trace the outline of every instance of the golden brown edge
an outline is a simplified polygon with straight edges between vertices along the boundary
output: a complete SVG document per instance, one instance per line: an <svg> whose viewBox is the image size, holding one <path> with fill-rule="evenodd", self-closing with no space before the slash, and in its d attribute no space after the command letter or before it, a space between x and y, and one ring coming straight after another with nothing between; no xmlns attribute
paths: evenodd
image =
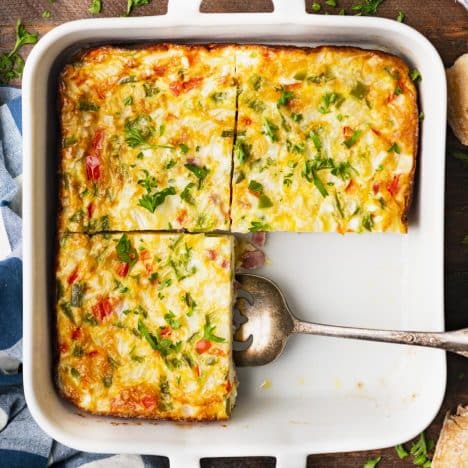
<svg viewBox="0 0 468 468"><path fill-rule="evenodd" d="M405 84L412 92L412 100L414 110L411 121L414 130L413 137L413 165L409 177L409 182L401 219L406 233L408 229L408 214L414 191L414 181L418 152L419 122L419 117L416 87L409 77L409 68L405 61L396 55L378 50L347 46L324 45L316 47L305 47L295 46L231 43L213 43L192 45L175 43L162 43L155 44L129 47L101 46L82 51L75 55L72 60L65 65L59 76L59 97L58 102L60 118L60 143L63 132L62 127L63 90L62 83L62 77L67 67L78 60L85 60L86 56L97 50L122 51L134 49L159 50L169 50L169 48L178 47L192 49L202 49L209 50L233 47L260 48L266 50L271 49L288 51L293 50L300 50L308 53L319 52L326 49L341 50L352 52L364 52L384 58L392 60L398 68L405 70L404 76ZM59 235L64 232L63 206L61 202L64 188L60 182L59 199L59 208L57 216L58 232L56 246L57 250L56 257L56 272L58 267L59 243ZM58 383L58 354L57 352L56 373L56 384L60 394L78 408L90 414L116 416L109 413L102 413L90 412L81 408L67 396L63 393ZM59 179L62 175L63 149L61 145L60 152ZM119 415L116 417L132 418L136 417L140 419L159 420L154 418L146 418L142 416L125 416ZM202 419L169 419L176 421L204 421ZM58 324L56 319L56 336L58 336ZM55 305L56 314L59 312L56 300ZM204 419L206 421L223 419Z"/></svg>

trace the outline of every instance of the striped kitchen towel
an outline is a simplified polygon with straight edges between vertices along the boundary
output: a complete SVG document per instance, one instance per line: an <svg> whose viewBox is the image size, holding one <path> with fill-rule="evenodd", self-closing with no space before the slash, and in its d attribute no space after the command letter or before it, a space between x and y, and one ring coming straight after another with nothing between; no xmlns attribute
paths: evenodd
<svg viewBox="0 0 468 468"><path fill-rule="evenodd" d="M169 467L167 458L154 456L96 454L80 452L64 446L53 440L40 429L32 418L27 408L23 392L21 364L22 346L22 286L21 211L22 139L21 114L21 91L14 88L0 87L0 467L11 468L30 468L51 466L58 467L77 467L85 465L89 468L118 468Z"/></svg>

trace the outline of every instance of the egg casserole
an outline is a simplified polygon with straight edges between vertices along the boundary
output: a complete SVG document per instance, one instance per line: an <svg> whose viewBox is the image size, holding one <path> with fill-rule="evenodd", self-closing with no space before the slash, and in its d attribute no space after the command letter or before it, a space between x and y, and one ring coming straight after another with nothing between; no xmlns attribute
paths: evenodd
<svg viewBox="0 0 468 468"><path fill-rule="evenodd" d="M234 149L231 214L233 231L331 231L339 233L377 231L406 232L408 210L414 173L418 130L418 115L415 86L409 76L408 67L401 59L381 52L342 47L321 47L313 49L283 47L247 46L236 47L236 76L239 87L237 129Z"/></svg>
<svg viewBox="0 0 468 468"><path fill-rule="evenodd" d="M159 45L138 49L102 47L84 52L78 60L66 66L61 76L59 88L62 141L60 168L61 184L59 228L63 231L82 232L183 229L193 231L227 230L229 226L229 212L232 144L234 135L236 94L234 52L230 46L194 46Z"/></svg>
<svg viewBox="0 0 468 468"><path fill-rule="evenodd" d="M177 420L223 420L228 418L235 401L237 384L231 354L232 335L233 261L233 242L231 237L199 234L98 234L94 235L66 233L59 238L60 245L57 263L57 280L58 386L62 395L80 408L95 414Z"/></svg>

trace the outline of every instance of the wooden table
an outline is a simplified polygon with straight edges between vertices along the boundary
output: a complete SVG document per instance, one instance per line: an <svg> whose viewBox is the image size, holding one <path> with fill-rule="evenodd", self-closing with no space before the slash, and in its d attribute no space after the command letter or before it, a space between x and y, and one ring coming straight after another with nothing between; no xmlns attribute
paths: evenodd
<svg viewBox="0 0 468 468"><path fill-rule="evenodd" d="M462 245L463 236L468 235L468 171L457 161L447 155L445 219L445 312L447 330L468 327L468 245ZM399 10L406 12L406 22L424 34L436 47L446 66L450 66L459 55L468 52L468 13L453 0L386 0L378 11L379 16L395 18ZM14 24L19 16L30 29L42 35L55 26L66 21L93 16L87 12L90 0L57 0L54 4L49 0L0 0L0 49L10 49L14 43ZM437 439L446 411L454 411L458 404L468 404L468 360L454 355L448 355L448 376L447 389L441 410L427 430L428 436ZM368 452L313 455L308 458L308 467L359 467L370 457L383 456L379 467L398 467L413 466L410 461L399 460L392 448ZM201 9L205 12L272 11L272 3L268 0L204 0ZM201 461L204 468L223 468L246 467L257 468L274 467L274 458L241 458L235 459L208 459ZM126 8L126 0L103 0L103 10L100 16L121 16ZM165 13L167 1L153 0L150 5L135 9L133 15L156 15ZM462 146L448 129L447 147L463 150ZM338 0L338 5L350 11L349 6L357 1ZM44 19L41 14L46 9L52 13L50 18ZM312 0L307 0L307 11L311 11ZM329 7L325 7L330 13L334 10ZM324 0L316 0L324 6ZM22 50L26 56L28 49Z"/></svg>

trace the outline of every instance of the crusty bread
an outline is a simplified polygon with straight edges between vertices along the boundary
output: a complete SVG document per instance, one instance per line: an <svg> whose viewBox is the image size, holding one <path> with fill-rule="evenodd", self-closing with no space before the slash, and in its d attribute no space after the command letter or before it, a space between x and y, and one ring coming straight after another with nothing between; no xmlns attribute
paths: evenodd
<svg viewBox="0 0 468 468"><path fill-rule="evenodd" d="M447 70L448 98L448 121L454 133L463 145L468 145L468 52L457 59L452 67Z"/></svg>
<svg viewBox="0 0 468 468"><path fill-rule="evenodd" d="M432 463L432 468L468 468L468 406L463 407L460 404L455 415L447 414L442 429L436 448Z"/></svg>

